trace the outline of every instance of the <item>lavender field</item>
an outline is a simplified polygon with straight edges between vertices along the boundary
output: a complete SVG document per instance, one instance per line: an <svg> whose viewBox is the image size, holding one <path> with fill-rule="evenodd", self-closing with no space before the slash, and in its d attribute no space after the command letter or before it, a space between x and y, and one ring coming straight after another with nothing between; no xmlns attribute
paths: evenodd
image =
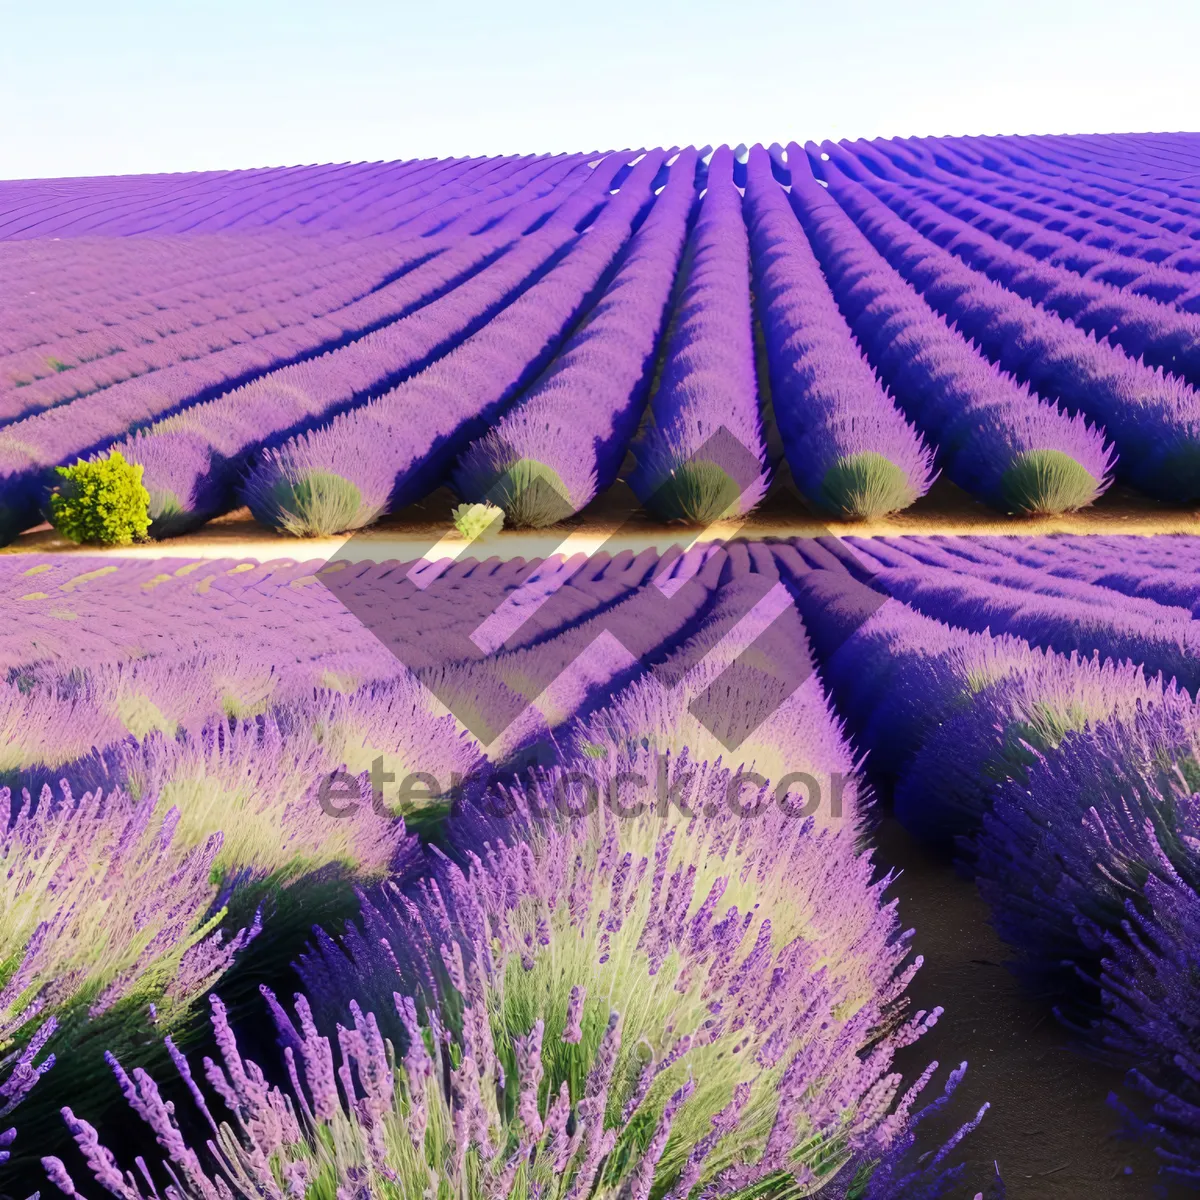
<svg viewBox="0 0 1200 1200"><path fill-rule="evenodd" d="M864 1196L1134 1195L1200 1184L1200 992L1195 983L1200 907L1197 688L1200 540L1181 537L930 538L737 541L634 554L404 564L9 555L0 560L0 604L15 617L0 640L5 828L0 1021L6 1193L220 1196ZM1038 1188L1009 1134L1055 1101L978 1062L952 1006L987 998L924 1002L922 931L894 858L897 835L929 856L931 878L965 881L1002 943L1014 994L1079 1058L1099 1179L1077 1157ZM1049 1132L1045 1154L1081 1149ZM972 1071L999 1092L981 1103Z"/></svg>
<svg viewBox="0 0 1200 1200"><path fill-rule="evenodd" d="M0 1197L142 1200L1120 1200L1200 1191L1200 134L901 139L405 161L0 183L0 773ZM1064 513L1122 522L1143 531L1034 534ZM947 536L954 508L994 514L998 535Z"/></svg>
<svg viewBox="0 0 1200 1200"><path fill-rule="evenodd" d="M700 525L747 516L774 486L797 514L858 521L918 506L935 479L1005 515L1045 515L1085 509L1115 483L1170 508L1200 503L1200 134L1091 137L950 138L401 162L119 178L0 182L0 263L13 303L0 326L0 535L7 542L49 518L74 540L107 543L174 536L246 507L267 528L299 536L360 530L448 485L462 502L499 510L510 529L567 523L620 479L657 519Z"/></svg>

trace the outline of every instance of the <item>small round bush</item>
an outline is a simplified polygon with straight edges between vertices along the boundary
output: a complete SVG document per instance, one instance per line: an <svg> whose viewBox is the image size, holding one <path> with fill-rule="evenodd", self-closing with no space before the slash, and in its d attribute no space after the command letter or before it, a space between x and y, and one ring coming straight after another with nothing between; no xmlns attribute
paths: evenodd
<svg viewBox="0 0 1200 1200"><path fill-rule="evenodd" d="M546 528L560 523L574 514L576 508L569 496L569 490L554 467L528 457L522 457L509 463L487 490L487 501L502 510L505 517L518 527L533 528Z"/></svg>
<svg viewBox="0 0 1200 1200"><path fill-rule="evenodd" d="M501 508L489 503L458 504L452 511L452 516L456 530L462 537L475 540L488 534L499 532L503 526L505 514Z"/></svg>
<svg viewBox="0 0 1200 1200"><path fill-rule="evenodd" d="M259 523L296 537L325 537L363 527L379 516L382 508L364 505L362 493L355 483L334 472L306 469L272 471L274 464L268 464L268 469L252 476L245 489L244 497L252 514Z"/></svg>
<svg viewBox="0 0 1200 1200"><path fill-rule="evenodd" d="M57 529L74 542L108 545L127 545L146 536L149 526L149 494L142 481L144 466L127 462L119 451L114 451L108 458L91 461L79 461L70 466L55 468L62 480L49 497L50 520Z"/></svg>

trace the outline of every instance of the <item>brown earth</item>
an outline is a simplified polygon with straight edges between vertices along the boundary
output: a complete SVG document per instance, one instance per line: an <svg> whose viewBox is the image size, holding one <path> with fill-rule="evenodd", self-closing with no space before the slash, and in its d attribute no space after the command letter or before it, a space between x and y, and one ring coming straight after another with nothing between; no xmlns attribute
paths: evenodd
<svg viewBox="0 0 1200 1200"><path fill-rule="evenodd" d="M1027 537L1060 532L1079 534L1200 534L1200 511L1164 505L1125 487L1113 487L1095 505L1080 512L1045 518L1016 518L999 515L945 480L939 480L928 494L904 512L872 522L828 522L805 512L784 481L778 481L762 506L744 522L721 523L702 530L658 524L642 513L627 516L636 506L626 485L616 484L570 521L547 531L505 530L477 545L472 553L531 558L552 554L655 547L737 536L754 539L769 537L945 535L1007 535ZM22 535L0 553L113 553L126 556L313 560L333 557L380 561L418 557L451 530L452 495L445 487L416 504L348 537L300 539L279 535L256 524L244 508L217 519L190 535L111 551L75 546L46 525Z"/></svg>
<svg viewBox="0 0 1200 1200"><path fill-rule="evenodd" d="M963 1142L961 1160L969 1163L964 1183L982 1187L998 1165L1010 1200L1147 1200L1157 1184L1155 1157L1149 1148L1118 1138L1118 1117L1106 1101L1110 1092L1117 1091L1127 1103L1136 1100L1123 1090L1123 1073L1091 1061L1072 1048L1047 1005L1026 994L1004 964L1010 953L987 923L987 911L973 883L957 874L951 865L919 844L891 817L877 829L878 862L901 873L891 893L898 898L902 927L915 929L914 948L926 958L910 989L914 1010L941 1006L946 1010L933 1030L902 1054L899 1064L910 1079L933 1060L939 1061L938 1090L947 1070L966 1059L969 1070L954 1096L955 1125L967 1121L986 1102L991 1106L979 1127Z"/></svg>

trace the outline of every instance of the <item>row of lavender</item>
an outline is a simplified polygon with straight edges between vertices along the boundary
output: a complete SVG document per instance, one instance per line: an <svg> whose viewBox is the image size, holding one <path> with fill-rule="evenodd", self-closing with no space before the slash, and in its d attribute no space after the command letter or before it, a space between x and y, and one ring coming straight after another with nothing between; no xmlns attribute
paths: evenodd
<svg viewBox="0 0 1200 1200"><path fill-rule="evenodd" d="M0 182L0 240L36 243L18 248L31 258L42 250L35 240L157 235L168 236L271 230L306 233L344 231L360 237L390 231L404 220L402 208L415 192L428 194L450 183L458 195L469 197L485 178L531 161L527 158L435 159L135 177ZM600 156L577 155L577 160Z"/></svg>
<svg viewBox="0 0 1200 1200"><path fill-rule="evenodd" d="M431 194L421 191L397 212L403 236L372 240L347 256L354 269L339 292L316 307L299 299L290 305L286 324L263 322L252 339L232 337L225 346L213 330L184 331L181 345L156 348L169 357L203 342L205 352L142 374L120 354L105 358L100 365L107 370L124 369L129 379L79 396L67 404L44 406L41 391L71 377L73 371L56 372L56 379L14 390L14 403L24 415L6 426L0 440L5 480L0 510L10 533L36 519L40 481L46 468L101 447L183 409L178 420L200 430L185 447L172 480L203 474L221 464L221 412L205 415L197 406L259 375L276 382L276 396L305 395L277 373L289 363L310 360L348 342L362 354L372 350L353 345L449 290L512 243L483 231L518 208L524 219L517 229L541 222L577 183L568 182L586 164L572 159L563 164L534 162L491 172L464 197L449 183ZM588 180L593 205L605 180L611 181L623 164L618 161ZM254 426L260 442L288 415L280 410ZM29 412L21 408L26 391L37 392ZM170 305L170 298L150 293L150 303ZM156 498L155 511L165 506L169 517L171 500ZM444 262L441 252L461 245ZM436 265L421 274L420 267L432 261Z"/></svg>
<svg viewBox="0 0 1200 1200"><path fill-rule="evenodd" d="M130 376L161 368L184 357L198 357L201 335L219 336L232 318L270 320L278 310L262 307L277 296L303 295L367 268L380 278L396 264L396 248L431 231L425 218L434 207L443 228L470 211L482 208L486 220L487 204L530 188L534 196L569 176L584 173L587 167L577 159L549 160L487 171L467 194L456 198L456 189L445 183L435 192L413 187L396 209L397 227L387 235L353 238L328 234L204 235L182 238L89 239L85 245L57 242L31 263L10 263L12 288L29 301L5 321L3 367L9 391L101 359L113 370L126 366L126 357L139 346L154 345L154 363L127 365ZM74 393L46 393L44 386L17 398L32 411L108 385L81 372L60 383ZM175 334L192 331L192 342L180 341Z"/></svg>
<svg viewBox="0 0 1200 1200"><path fill-rule="evenodd" d="M812 664L806 632L770 546L738 544L665 554L448 566L434 577L401 564L111 563L83 573L62 559L10 558L1 573L6 600L25 617L2 647L4 762L13 810L0 847L6 870L0 1044L10 1057L0 1093L17 1130L3 1150L73 1196L86 1178L123 1197L166 1185L198 1195L304 1195L329 1187L381 1194L680 1196L784 1187L813 1195L938 1196L962 1175L914 1145L918 1097L937 1065L905 1086L892 1058L936 1021L939 1012L908 1012L904 993L918 965L862 838L869 799ZM284 1065L256 1020L250 982L292 987L285 961L295 953L303 994L287 1006L263 988ZM108 1070L163 1159L127 1155L130 1119L105 1112ZM216 985L225 1001L211 1000L214 1059L194 1074L195 1004ZM838 779L836 797L813 811L783 777ZM244 1059L233 1027L249 1023L270 1063Z"/></svg>
<svg viewBox="0 0 1200 1200"><path fill-rule="evenodd" d="M856 741L868 754L868 777L892 797L896 815L918 838L955 851L962 867L975 876L997 930L1014 950L1016 970L1096 1052L1125 1067L1145 1103L1122 1109L1130 1127L1154 1140L1166 1174L1183 1186L1200 1187L1200 995L1195 980L1200 909L1200 770L1200 727L1193 698L1200 683L1200 561L1194 539L909 539L852 539L817 572L799 567L792 582L823 674Z"/></svg>
<svg viewBox="0 0 1200 1200"><path fill-rule="evenodd" d="M1092 503L1117 476L1166 501L1195 503L1200 429L1200 317L1193 312L1193 240L1186 184L1117 222L1090 200L1067 222L1062 198L1103 193L1087 172L1063 166L1064 182L1019 183L941 143L838 146L730 150L409 165L396 177L388 236L363 238L339 259L334 234L310 235L321 249L282 304L258 305L259 287L285 251L265 251L261 268L227 276L230 289L246 288L245 312L223 317L211 302L149 327L137 303L130 322L70 318L82 332L58 339L12 332L10 422L0 433L0 521L9 537L40 518L53 466L112 450L142 470L151 535L176 534L243 503L265 524L300 535L357 529L449 482L464 500L501 507L510 523L547 526L572 515L617 479L632 449L628 482L656 516L699 523L744 515L762 499L782 457L807 503L833 517L869 517L906 507L926 492L937 472L1002 512L1062 512Z"/></svg>

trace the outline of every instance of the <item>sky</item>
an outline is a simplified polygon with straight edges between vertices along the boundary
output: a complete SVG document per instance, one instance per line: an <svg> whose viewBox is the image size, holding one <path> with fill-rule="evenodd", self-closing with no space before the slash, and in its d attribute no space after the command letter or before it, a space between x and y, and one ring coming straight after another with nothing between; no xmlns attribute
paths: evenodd
<svg viewBox="0 0 1200 1200"><path fill-rule="evenodd" d="M0 178L136 173L443 156L930 134L1200 130L1200 76L1191 60L1200 41L1200 5L1194 1L956 0L610 0L589 4L544 0L392 0L288 0L0 0Z"/></svg>

